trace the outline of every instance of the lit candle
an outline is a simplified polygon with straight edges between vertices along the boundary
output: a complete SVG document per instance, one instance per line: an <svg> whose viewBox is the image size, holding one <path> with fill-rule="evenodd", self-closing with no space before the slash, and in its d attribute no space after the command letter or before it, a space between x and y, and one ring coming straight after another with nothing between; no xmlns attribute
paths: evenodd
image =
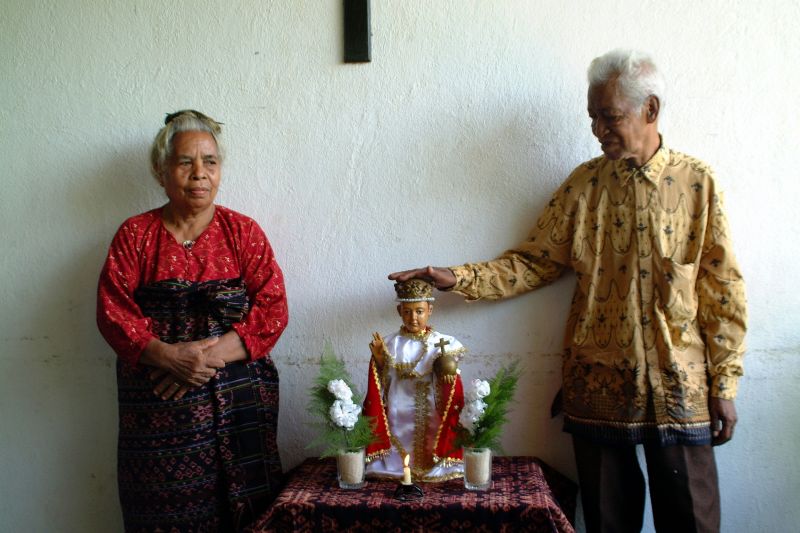
<svg viewBox="0 0 800 533"><path fill-rule="evenodd" d="M411 474L409 466L409 455L407 454L404 459L403 476L402 485L411 485Z"/></svg>

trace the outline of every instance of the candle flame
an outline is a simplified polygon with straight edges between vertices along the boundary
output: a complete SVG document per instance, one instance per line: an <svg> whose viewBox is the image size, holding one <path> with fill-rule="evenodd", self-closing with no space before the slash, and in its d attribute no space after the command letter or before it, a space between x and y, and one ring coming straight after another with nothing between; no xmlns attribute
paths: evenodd
<svg viewBox="0 0 800 533"><path fill-rule="evenodd" d="M409 466L409 455L407 454L404 458L403 463L405 468Z"/></svg>

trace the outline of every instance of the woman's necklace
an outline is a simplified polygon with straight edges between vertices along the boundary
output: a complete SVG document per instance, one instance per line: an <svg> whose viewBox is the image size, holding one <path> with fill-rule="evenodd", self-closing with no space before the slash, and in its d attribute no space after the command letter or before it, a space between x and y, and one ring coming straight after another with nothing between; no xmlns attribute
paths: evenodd
<svg viewBox="0 0 800 533"><path fill-rule="evenodd" d="M414 370L429 349L427 339L433 331L431 327L427 327L422 331L415 333L408 331L405 326L401 326L400 334L410 339L419 341L422 345L419 353L413 361L409 362L394 362L393 367L397 372L400 379L408 379L422 376Z"/></svg>
<svg viewBox="0 0 800 533"><path fill-rule="evenodd" d="M172 211L170 204L168 204L162 208L162 225L180 244L186 251L191 251L199 238L212 222L215 214L215 209L212 204L210 211L210 216L205 215L196 222L189 225L182 224ZM183 239L182 241L178 235L185 236L194 236L194 239Z"/></svg>

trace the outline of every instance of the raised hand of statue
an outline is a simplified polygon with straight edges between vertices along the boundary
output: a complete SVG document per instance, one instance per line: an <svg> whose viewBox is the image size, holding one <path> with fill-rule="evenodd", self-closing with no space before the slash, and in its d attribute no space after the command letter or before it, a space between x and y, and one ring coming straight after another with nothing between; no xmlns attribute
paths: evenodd
<svg viewBox="0 0 800 533"><path fill-rule="evenodd" d="M428 266L426 267L391 273L388 277L391 280L402 282L414 278L419 278L430 282L438 289L445 290L453 287L457 281L453 272L449 268Z"/></svg>
<svg viewBox="0 0 800 533"><path fill-rule="evenodd" d="M373 332L373 340L369 345L372 355L375 360L378 369L382 369L384 365L385 361L385 355L387 351L384 341L380 334L377 332Z"/></svg>

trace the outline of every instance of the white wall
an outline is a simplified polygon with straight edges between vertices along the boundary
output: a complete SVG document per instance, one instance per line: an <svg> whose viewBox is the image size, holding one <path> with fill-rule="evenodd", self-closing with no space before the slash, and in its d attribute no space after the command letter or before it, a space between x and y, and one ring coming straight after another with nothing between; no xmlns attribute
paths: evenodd
<svg viewBox="0 0 800 533"><path fill-rule="evenodd" d="M386 273L427 263L445 265L490 258L522 238L555 188L574 166L599 152L585 112L585 68L593 57L620 45L651 50L666 71L670 89L662 127L667 143L713 164L724 186L739 258L748 281L751 322L746 370L737 404L741 419L734 441L719 450L724 532L783 531L800 521L800 485L797 296L800 249L794 230L798 224L797 126L800 7L796 1L672 1L373 1L373 60L371 64L343 65L341 1L300 1L4 0L0 11L0 162L2 167L0 337L0 531L111 531L121 529L115 477L116 414L114 356L94 328L96 280L112 233L124 218L160 204L164 197L147 172L146 151L165 113L192 106L224 121L229 150L219 202L257 218L269 236L287 277L292 322L273 353L283 379L279 440L286 468L309 456L304 397L326 338L351 364L354 377L363 385L371 331L389 332L398 326ZM548 416L550 399L559 386L559 344L573 281L569 276L549 288L504 303L466 305L452 295L441 296L433 322L441 330L459 337L472 351L464 375L483 375L512 359L521 358L526 368L518 405L504 443L509 454L536 454L574 478L570 440Z"/></svg>

